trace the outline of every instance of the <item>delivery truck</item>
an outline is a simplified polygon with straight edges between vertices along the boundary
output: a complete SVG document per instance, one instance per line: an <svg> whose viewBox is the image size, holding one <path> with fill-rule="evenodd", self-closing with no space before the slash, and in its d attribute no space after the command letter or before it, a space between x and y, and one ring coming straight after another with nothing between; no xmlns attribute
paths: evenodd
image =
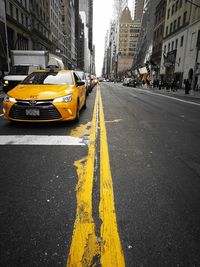
<svg viewBox="0 0 200 267"><path fill-rule="evenodd" d="M48 63L51 58L56 58L62 65L62 58L49 52L50 51L18 50L11 50L11 68L9 73L3 79L3 91L6 93L17 85L26 78L28 74L29 74L35 70L41 69L45 69Z"/></svg>

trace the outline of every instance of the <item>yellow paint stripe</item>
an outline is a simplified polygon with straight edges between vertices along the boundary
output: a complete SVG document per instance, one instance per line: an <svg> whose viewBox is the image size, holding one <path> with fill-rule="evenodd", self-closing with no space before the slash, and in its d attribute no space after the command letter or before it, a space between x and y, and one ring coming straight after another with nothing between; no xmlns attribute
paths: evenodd
<svg viewBox="0 0 200 267"><path fill-rule="evenodd" d="M93 180L94 174L95 152L95 144L97 128L97 120L98 98L98 94L97 92L95 103L93 116L92 121L90 137L90 143L89 148L88 157L74 163L77 168L78 178L78 183L76 188L77 194L77 206L76 217L70 250L68 257L67 263L67 267L96 266L92 263L95 256L99 255L99 247L97 238L95 232L95 226L94 221L92 215L92 198Z"/></svg>
<svg viewBox="0 0 200 267"><path fill-rule="evenodd" d="M99 209L100 217L102 221L101 228L101 236L102 240L101 247L101 263L102 267L121 267L125 266L125 262L123 253L118 232L115 210L113 189L112 180L109 157L107 139L105 123L103 109L102 99L100 94L100 97L100 142L100 202Z"/></svg>

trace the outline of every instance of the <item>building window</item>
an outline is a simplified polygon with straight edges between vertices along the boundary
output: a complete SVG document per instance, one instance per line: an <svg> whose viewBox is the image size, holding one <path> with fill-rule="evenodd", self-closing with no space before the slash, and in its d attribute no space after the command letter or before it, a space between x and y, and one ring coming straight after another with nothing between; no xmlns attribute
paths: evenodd
<svg viewBox="0 0 200 267"><path fill-rule="evenodd" d="M26 27L28 28L29 27L28 22L28 17L26 17Z"/></svg>
<svg viewBox="0 0 200 267"><path fill-rule="evenodd" d="M177 20L175 20L174 23L174 30L173 28L174 32L176 30Z"/></svg>
<svg viewBox="0 0 200 267"><path fill-rule="evenodd" d="M22 12L21 15L21 24L24 24L24 16Z"/></svg>
<svg viewBox="0 0 200 267"><path fill-rule="evenodd" d="M177 28L179 28L180 27L181 17L180 15L178 18Z"/></svg>
<svg viewBox="0 0 200 267"><path fill-rule="evenodd" d="M177 49L178 45L178 39L176 39L175 44L175 49Z"/></svg>
<svg viewBox="0 0 200 267"><path fill-rule="evenodd" d="M16 20L19 21L19 12L17 8L16 9Z"/></svg>
<svg viewBox="0 0 200 267"><path fill-rule="evenodd" d="M187 11L184 12L183 21L183 25L187 24L186 23L187 17Z"/></svg>
<svg viewBox="0 0 200 267"><path fill-rule="evenodd" d="M163 8L162 11L162 16L164 19L165 15L165 8Z"/></svg>
<svg viewBox="0 0 200 267"><path fill-rule="evenodd" d="M166 37L168 34L168 25L166 28Z"/></svg>
<svg viewBox="0 0 200 267"><path fill-rule="evenodd" d="M12 3L9 3L10 11L10 16L13 17L13 7Z"/></svg>
<svg viewBox="0 0 200 267"><path fill-rule="evenodd" d="M173 4L172 9L171 15L173 15L175 11L175 4Z"/></svg>
<svg viewBox="0 0 200 267"><path fill-rule="evenodd" d="M174 50L174 41L172 41L172 48L170 49Z"/></svg>
<svg viewBox="0 0 200 267"><path fill-rule="evenodd" d="M173 23L170 23L170 33L172 33L172 31Z"/></svg>
<svg viewBox="0 0 200 267"><path fill-rule="evenodd" d="M195 49L196 33L197 32L193 32L191 36L190 49L191 50Z"/></svg>
<svg viewBox="0 0 200 267"><path fill-rule="evenodd" d="M178 6L179 2L178 0L176 2L175 11L179 10L178 9Z"/></svg>
<svg viewBox="0 0 200 267"><path fill-rule="evenodd" d="M168 52L170 52L170 43L168 43Z"/></svg>
<svg viewBox="0 0 200 267"><path fill-rule="evenodd" d="M182 0L180 0L179 7L180 9L182 6Z"/></svg>
<svg viewBox="0 0 200 267"><path fill-rule="evenodd" d="M168 20L170 16L170 9L168 9L167 18Z"/></svg>
<svg viewBox="0 0 200 267"><path fill-rule="evenodd" d="M184 40L184 36L181 37L180 47L184 46L183 45Z"/></svg>

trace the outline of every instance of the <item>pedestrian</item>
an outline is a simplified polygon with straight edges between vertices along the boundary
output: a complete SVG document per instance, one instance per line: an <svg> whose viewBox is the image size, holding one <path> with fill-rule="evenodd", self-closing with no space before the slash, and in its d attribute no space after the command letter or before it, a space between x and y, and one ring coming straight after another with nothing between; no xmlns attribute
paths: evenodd
<svg viewBox="0 0 200 267"><path fill-rule="evenodd" d="M159 90L161 90L162 84L161 80L159 80L158 85Z"/></svg>
<svg viewBox="0 0 200 267"><path fill-rule="evenodd" d="M166 91L169 92L170 90L170 81L166 81Z"/></svg>
<svg viewBox="0 0 200 267"><path fill-rule="evenodd" d="M188 79L186 79L184 80L185 88L185 94L189 94L190 88L190 83Z"/></svg>
<svg viewBox="0 0 200 267"><path fill-rule="evenodd" d="M176 90L177 92L180 87L180 82L179 79L176 83Z"/></svg>
<svg viewBox="0 0 200 267"><path fill-rule="evenodd" d="M174 92L176 89L176 83L174 79L171 84L171 90Z"/></svg>

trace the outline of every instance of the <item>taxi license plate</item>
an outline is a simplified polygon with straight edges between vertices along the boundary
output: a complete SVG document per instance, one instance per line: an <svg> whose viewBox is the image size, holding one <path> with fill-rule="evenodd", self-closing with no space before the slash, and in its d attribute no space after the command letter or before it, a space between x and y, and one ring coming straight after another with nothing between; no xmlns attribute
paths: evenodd
<svg viewBox="0 0 200 267"><path fill-rule="evenodd" d="M38 109L26 109L26 116L36 116L34 117L40 116L40 110Z"/></svg>

